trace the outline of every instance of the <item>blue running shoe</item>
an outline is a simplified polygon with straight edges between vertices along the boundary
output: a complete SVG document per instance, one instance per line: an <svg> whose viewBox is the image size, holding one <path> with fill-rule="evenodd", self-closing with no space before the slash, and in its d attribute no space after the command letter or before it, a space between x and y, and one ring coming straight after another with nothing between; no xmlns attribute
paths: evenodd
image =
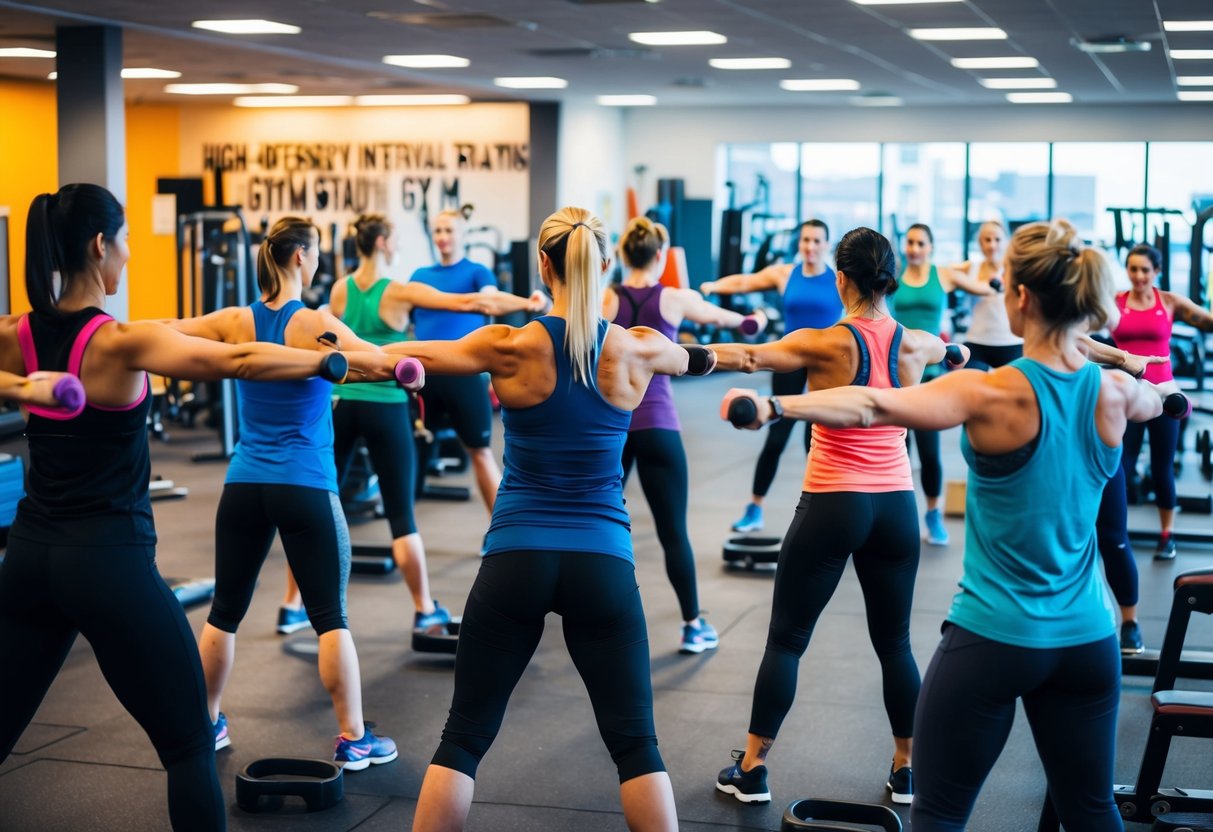
<svg viewBox="0 0 1213 832"><path fill-rule="evenodd" d="M679 652L685 654L698 654L710 649L717 649L719 642L718 635L714 628L700 616L695 624L683 624L682 633Z"/></svg>
<svg viewBox="0 0 1213 832"><path fill-rule="evenodd" d="M357 771L365 769L373 764L377 765L391 762L398 757L397 745L390 738L377 736L372 732L373 722L365 724L364 736L358 740L350 740L338 735L335 745L334 761L342 764L345 771Z"/></svg>
<svg viewBox="0 0 1213 832"><path fill-rule="evenodd" d="M218 720L212 724L214 734L215 752L230 746L231 742L228 730L227 720L225 714L221 712L218 717Z"/></svg>
<svg viewBox="0 0 1213 832"><path fill-rule="evenodd" d="M944 525L943 517L941 511L937 508L928 511L925 515L925 521L928 532L926 539L929 545L942 546L946 546L949 542L949 535Z"/></svg>
<svg viewBox="0 0 1213 832"><path fill-rule="evenodd" d="M741 533L747 533L762 530L764 526L763 513L762 505L754 503L748 503L742 517L732 525L732 530Z"/></svg>
<svg viewBox="0 0 1213 832"><path fill-rule="evenodd" d="M720 771L716 784L717 790L732 795L738 800L744 803L768 803L772 800L767 783L767 768L763 765L759 765L748 771L741 770L741 762L744 752L733 750L732 755L735 761L733 765Z"/></svg>
<svg viewBox="0 0 1213 832"><path fill-rule="evenodd" d="M310 626L310 621L305 608L294 608L282 606L279 610L276 630L278 634L287 635Z"/></svg>
<svg viewBox="0 0 1213 832"><path fill-rule="evenodd" d="M414 630L424 631L431 635L443 635L447 633L446 627L451 621L451 615L449 610L443 607L435 599L433 612L426 614L415 612Z"/></svg>

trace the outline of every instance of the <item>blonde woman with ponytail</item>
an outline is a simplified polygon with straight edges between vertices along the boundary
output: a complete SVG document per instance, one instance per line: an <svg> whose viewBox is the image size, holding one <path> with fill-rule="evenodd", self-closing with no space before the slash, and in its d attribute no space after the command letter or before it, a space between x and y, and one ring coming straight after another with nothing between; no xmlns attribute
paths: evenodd
<svg viewBox="0 0 1213 832"><path fill-rule="evenodd" d="M1112 785L1119 698L1120 656L1114 615L1103 586L1096 543L1096 518L1102 491L1119 464L1126 423L1147 421L1163 413L1163 391L1130 375L1088 364L1085 333L1103 326L1114 312L1112 272L1102 252L1084 246L1068 221L1026 224L1011 237L1005 263L1005 308L1012 332L1024 340L1024 356L988 373L972 370L957 371L921 385L899 389L842 387L781 399L785 415L835 427L895 425L924 431L963 426L962 452L970 466L963 576L944 625L942 640L923 681L915 716L913 827L916 832L964 829L981 787L1010 733L1018 700L1022 698L1061 824L1067 829L1122 830ZM1167 411L1178 416L1186 401L1168 396Z"/></svg>
<svg viewBox="0 0 1213 832"><path fill-rule="evenodd" d="M490 374L503 408L505 470L486 541L486 553L465 607L456 662L453 699L442 741L425 776L413 828L426 831L463 829L472 800L477 767L499 730L512 691L539 642L547 612L561 614L566 644L590 695L603 738L618 768L625 819L632 830L675 830L677 825L672 789L656 745L646 625L634 572L628 514L623 504L621 455L631 417L655 374L709 373L714 363L708 349L680 347L648 327L624 330L602 319L602 280L611 257L607 235L599 219L581 208L563 208L542 223L538 244L540 276L554 298L551 313L521 328L487 325L454 342L405 342L384 348L392 353L417 357L431 374Z"/></svg>

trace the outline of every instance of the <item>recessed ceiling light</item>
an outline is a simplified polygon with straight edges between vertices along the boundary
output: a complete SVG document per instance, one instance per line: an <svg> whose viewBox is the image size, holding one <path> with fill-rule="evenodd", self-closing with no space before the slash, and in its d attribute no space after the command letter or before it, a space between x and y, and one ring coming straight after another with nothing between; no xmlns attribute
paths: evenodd
<svg viewBox="0 0 1213 832"><path fill-rule="evenodd" d="M657 100L655 96L649 95L599 95L597 98L597 103L604 106L651 106L656 104Z"/></svg>
<svg viewBox="0 0 1213 832"><path fill-rule="evenodd" d="M148 79L177 78L181 77L182 73L178 71L169 70L147 67L134 67L121 69L121 77L125 79Z"/></svg>
<svg viewBox="0 0 1213 832"><path fill-rule="evenodd" d="M1150 52L1153 46L1149 41L1139 40L1125 36L1107 36L1093 39L1070 38L1070 44L1081 51L1094 54L1115 54L1133 52Z"/></svg>
<svg viewBox="0 0 1213 832"><path fill-rule="evenodd" d="M467 96L456 94L377 94L355 96L354 103L359 106L447 106L468 104L470 100Z"/></svg>
<svg viewBox="0 0 1213 832"><path fill-rule="evenodd" d="M908 34L913 38L926 41L953 41L976 40L1002 40L1007 38L1007 34L1002 29L990 27L982 28L921 28L908 30Z"/></svg>
<svg viewBox="0 0 1213 832"><path fill-rule="evenodd" d="M237 83L179 83L165 85L164 92L172 94L195 95L289 94L297 93L299 88L295 85L276 83L247 84Z"/></svg>
<svg viewBox="0 0 1213 832"><path fill-rule="evenodd" d="M951 58L951 64L954 68L975 70L982 69L1027 69L1039 67L1039 63L1037 59L1029 57L1008 56L1007 57L965 58Z"/></svg>
<svg viewBox="0 0 1213 832"><path fill-rule="evenodd" d="M892 107L901 106L904 102L899 96L883 95L872 95L856 96L849 99L852 105L864 107Z"/></svg>
<svg viewBox="0 0 1213 832"><path fill-rule="evenodd" d="M547 76L532 76L530 77L499 77L493 79L493 83L500 87L512 89L562 89L568 87L568 81L562 78Z"/></svg>
<svg viewBox="0 0 1213 832"><path fill-rule="evenodd" d="M269 108L273 107L284 108L323 107L348 106L352 101L352 97L347 95L323 95L305 96L241 96L234 99L234 105L238 107L257 108Z"/></svg>
<svg viewBox="0 0 1213 832"><path fill-rule="evenodd" d="M953 2L961 2L964 0L851 0L858 5L897 5L920 4L935 4Z"/></svg>
<svg viewBox="0 0 1213 832"><path fill-rule="evenodd" d="M301 32L301 27L262 19L238 19L236 20L196 20L191 23L192 27L210 31L232 34L297 34Z"/></svg>
<svg viewBox="0 0 1213 832"><path fill-rule="evenodd" d="M462 68L470 65L470 60L459 56L436 54L417 54L415 55L388 55L383 57L383 63L408 68Z"/></svg>
<svg viewBox="0 0 1213 832"><path fill-rule="evenodd" d="M1027 89L1052 89L1056 87L1056 79L1044 77L1033 77L1031 78L1002 78L990 79L984 78L978 80L986 89L1004 90Z"/></svg>
<svg viewBox="0 0 1213 832"><path fill-rule="evenodd" d="M664 32L636 32L629 34L629 39L637 43L652 46L696 45L715 45L727 43L727 38L723 35L708 31L668 31Z"/></svg>
<svg viewBox="0 0 1213 832"><path fill-rule="evenodd" d="M782 89L790 91L848 91L857 90L861 87L858 81L851 79L787 79L780 81L779 85Z"/></svg>
<svg viewBox="0 0 1213 832"><path fill-rule="evenodd" d="M791 61L785 58L771 57L769 58L714 58L709 60L709 65L714 68L728 70L758 70L785 69L791 67Z"/></svg>
<svg viewBox="0 0 1213 832"><path fill-rule="evenodd" d="M1171 58L1177 60L1213 60L1213 49L1171 49L1168 54Z"/></svg>
<svg viewBox="0 0 1213 832"><path fill-rule="evenodd" d="M1027 104L1070 103L1073 97L1068 93L1062 92L1013 92L1007 94L1007 100L1012 103Z"/></svg>
<svg viewBox="0 0 1213 832"><path fill-rule="evenodd" d="M1213 31L1213 20L1174 20L1163 22L1164 30L1170 32L1204 32Z"/></svg>
<svg viewBox="0 0 1213 832"><path fill-rule="evenodd" d="M1180 91L1177 93L1179 101L1205 102L1209 102L1213 101L1213 89L1206 91Z"/></svg>
<svg viewBox="0 0 1213 832"><path fill-rule="evenodd" d="M1213 86L1213 76L1178 76L1176 80L1179 86Z"/></svg>
<svg viewBox="0 0 1213 832"><path fill-rule="evenodd" d="M11 47L7 48L0 48L0 58L52 58L56 57L56 52L52 50L20 47Z"/></svg>

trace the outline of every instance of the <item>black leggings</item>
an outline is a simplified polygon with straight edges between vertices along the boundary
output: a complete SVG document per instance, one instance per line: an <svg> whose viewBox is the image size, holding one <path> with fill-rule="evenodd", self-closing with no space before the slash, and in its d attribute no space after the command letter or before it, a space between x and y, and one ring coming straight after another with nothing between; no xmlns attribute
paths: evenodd
<svg viewBox="0 0 1213 832"><path fill-rule="evenodd" d="M773 609L766 647L756 681L749 732L761 737L775 738L795 696L799 661L807 647L818 617L834 593L851 553L865 602L869 635L882 667L884 704L894 737L913 737L913 717L920 684L919 672L910 647L909 623L920 545L915 499L912 490L882 493L803 493L780 552L775 580Z"/></svg>
<svg viewBox="0 0 1213 832"><path fill-rule="evenodd" d="M415 450L409 402L390 403L340 399L333 413L335 458L338 482L344 479L352 459L357 439L362 438L365 442L372 466L377 476L385 512L394 539L417 533L414 512Z"/></svg>
<svg viewBox="0 0 1213 832"><path fill-rule="evenodd" d="M488 390L489 382L488 373L470 376L449 376L437 375L427 376L425 386L421 392L427 428L435 429L441 422L444 414L449 418L460 441L465 447L472 449L486 448L490 445L493 423L492 408Z"/></svg>
<svg viewBox="0 0 1213 832"><path fill-rule="evenodd" d="M1103 562L1106 580L1118 604L1123 607L1135 606L1139 599L1139 577L1133 551L1127 534L1127 501L1125 472L1123 466L1118 466L1103 490L1096 525L1098 547Z"/></svg>
<svg viewBox="0 0 1213 832"><path fill-rule="evenodd" d="M498 733L510 695L538 645L549 610L561 614L566 647L588 691L602 737L616 765L621 783L639 776L665 770L655 736L647 631L633 564L619 557L583 552L511 551L484 558L465 606L459 636L452 705L433 763L475 777L478 765Z"/></svg>
<svg viewBox="0 0 1213 832"><path fill-rule="evenodd" d="M625 483L635 460L641 486L650 507L664 554L667 576L677 595L683 621L692 621L700 614L694 556L687 529L688 473L685 451L678 431L665 429L647 429L629 432L622 454L622 464Z"/></svg>
<svg viewBox="0 0 1213 832"><path fill-rule="evenodd" d="M768 426L763 447L758 458L754 474L752 494L763 498L768 492L776 474L781 454L785 449L797 420L783 419ZM805 392L807 383L807 370L802 369L784 373L772 373L772 396L796 395ZM812 424L804 421L804 444L806 455L811 445Z"/></svg>
<svg viewBox="0 0 1213 832"><path fill-rule="evenodd" d="M1127 475L1135 475L1137 462L1146 430L1149 434L1151 472L1154 485L1156 506L1161 509L1174 509L1176 505L1176 490L1173 465L1179 436L1179 420L1163 415L1144 423L1129 422L1124 433L1122 463Z"/></svg>
<svg viewBox="0 0 1213 832"><path fill-rule="evenodd" d="M1023 353L1022 344L1002 346L994 346L965 342L965 346L970 350L971 356L965 367L986 371L1004 366L1021 357Z"/></svg>
<svg viewBox="0 0 1213 832"><path fill-rule="evenodd" d="M1004 746L1015 719L1016 700L1021 698L1049 785L1049 792L1064 828L1089 832L1123 832L1123 823L1113 799L1113 769L1120 688L1120 655L1115 637L1073 647L1052 649L1023 648L992 641L952 624L944 624L944 634L926 674L917 710L914 755L915 792L910 821L914 832L963 830L983 783Z"/></svg>
<svg viewBox="0 0 1213 832"><path fill-rule="evenodd" d="M323 489L279 484L229 483L224 486L216 517L216 589L207 623L228 633L235 633L249 606L260 570L277 531L281 537L288 564L295 577L311 623L318 635L337 629L348 629L345 602L350 566L350 547L348 531L337 495Z"/></svg>
<svg viewBox="0 0 1213 832"><path fill-rule="evenodd" d="M942 492L943 474L940 441L940 435L939 431L914 430L907 432L907 450L910 444L910 435L913 435L913 443L917 445L920 464L920 476L924 493L927 497L938 498Z"/></svg>
<svg viewBox="0 0 1213 832"><path fill-rule="evenodd" d="M213 733L207 710L205 684L196 643L182 608L157 571L154 545L55 546L11 537L0 573L0 668L5 668L5 680L0 685L0 762L6 759L38 708L79 633L90 643L103 675L122 704L146 732L167 772L169 812L173 830L224 830L227 812L216 774Z"/></svg>

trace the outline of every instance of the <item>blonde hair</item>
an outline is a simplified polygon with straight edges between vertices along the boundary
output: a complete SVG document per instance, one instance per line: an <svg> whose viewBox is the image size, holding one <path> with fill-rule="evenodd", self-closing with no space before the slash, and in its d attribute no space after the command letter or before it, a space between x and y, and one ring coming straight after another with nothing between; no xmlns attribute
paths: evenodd
<svg viewBox="0 0 1213 832"><path fill-rule="evenodd" d="M539 231L538 249L548 257L555 275L566 287L568 306L564 347L572 363L574 379L588 386L596 384L591 371L593 353L597 346L597 335L602 303L602 269L611 254L605 228L601 221L587 210L575 207L564 207L547 218Z"/></svg>
<svg viewBox="0 0 1213 832"><path fill-rule="evenodd" d="M289 216L280 219L273 225L261 246L258 254L257 269L258 284L263 293L271 300L275 299L281 290L283 282L282 270L286 268L296 251L318 244L319 230L309 219Z"/></svg>
<svg viewBox="0 0 1213 832"><path fill-rule="evenodd" d="M651 265L660 253L669 243L669 234L664 225L652 221L646 217L636 217L629 222L618 244L618 249L622 262L631 269L644 269Z"/></svg>
<svg viewBox="0 0 1213 832"><path fill-rule="evenodd" d="M1085 324L1091 329L1101 329L1112 317L1114 306L1114 278L1110 263L1101 251L1083 245L1075 228L1063 218L1048 222L1036 222L1022 226L1011 237L1006 256L1008 275L1011 284L1023 284L1037 297L1045 323L1051 330L1061 330L1075 324Z"/></svg>

